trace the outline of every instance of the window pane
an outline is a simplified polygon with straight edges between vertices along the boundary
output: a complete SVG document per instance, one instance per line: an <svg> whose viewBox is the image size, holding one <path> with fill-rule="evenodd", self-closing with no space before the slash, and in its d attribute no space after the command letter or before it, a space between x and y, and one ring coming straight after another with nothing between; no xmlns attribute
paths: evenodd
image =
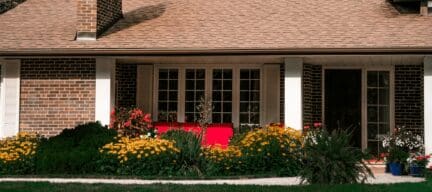
<svg viewBox="0 0 432 192"><path fill-rule="evenodd" d="M186 80L186 89L189 90L194 90L195 88L195 81L193 80Z"/></svg>
<svg viewBox="0 0 432 192"><path fill-rule="evenodd" d="M367 77L367 83L368 87L377 87L378 85L378 72L370 71L369 70Z"/></svg>

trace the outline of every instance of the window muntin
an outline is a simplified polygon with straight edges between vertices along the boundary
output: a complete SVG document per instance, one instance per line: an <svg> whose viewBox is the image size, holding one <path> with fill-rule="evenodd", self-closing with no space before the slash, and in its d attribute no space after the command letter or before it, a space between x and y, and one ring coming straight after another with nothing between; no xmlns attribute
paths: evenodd
<svg viewBox="0 0 432 192"><path fill-rule="evenodd" d="M185 122L195 122L198 120L199 116L199 112L197 111L197 107L199 104L201 98L205 96L205 80L206 76L205 73L205 69L186 69L185 84Z"/></svg>
<svg viewBox="0 0 432 192"><path fill-rule="evenodd" d="M177 121L178 101L178 91L179 69L159 69L158 92L158 121Z"/></svg>
<svg viewBox="0 0 432 192"><path fill-rule="evenodd" d="M233 90L233 69L214 69L212 72L212 99L213 103L212 120L213 123L223 123L232 122L232 110L233 94L232 96Z"/></svg>

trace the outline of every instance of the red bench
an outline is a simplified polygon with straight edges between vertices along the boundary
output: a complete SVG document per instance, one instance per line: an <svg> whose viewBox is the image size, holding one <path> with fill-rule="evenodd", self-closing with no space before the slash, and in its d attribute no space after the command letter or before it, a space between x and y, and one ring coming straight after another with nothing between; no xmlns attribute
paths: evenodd
<svg viewBox="0 0 432 192"><path fill-rule="evenodd" d="M202 142L203 145L206 146L220 145L224 148L228 146L230 140L233 135L233 127L232 123L215 123L208 126ZM198 135L201 133L201 128L198 123L181 123L173 122L175 123L165 122L158 122L154 123L154 127L158 130L158 136L172 129L180 128L186 131L192 132Z"/></svg>

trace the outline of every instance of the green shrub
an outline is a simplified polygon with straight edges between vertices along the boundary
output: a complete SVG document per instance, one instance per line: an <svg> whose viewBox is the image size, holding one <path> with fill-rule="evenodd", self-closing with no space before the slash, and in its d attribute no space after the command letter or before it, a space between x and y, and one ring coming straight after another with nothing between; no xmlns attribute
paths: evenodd
<svg viewBox="0 0 432 192"><path fill-rule="evenodd" d="M36 154L36 172L39 174L79 174L94 173L96 170L96 164L100 156L98 151L103 145L112 141L117 134L116 131L103 126L98 122L93 123L89 123L82 125L80 125L73 129L65 129L58 135L42 141Z"/></svg>
<svg viewBox="0 0 432 192"><path fill-rule="evenodd" d="M353 147L350 144L351 134L346 131L338 130L330 133L325 130L315 130L309 132L305 138L303 152L304 150L304 165L301 171L299 172L302 182L306 181L311 184L339 184L364 182L367 177L373 175L363 160L366 154L361 151L361 149Z"/></svg>
<svg viewBox="0 0 432 192"><path fill-rule="evenodd" d="M36 134L32 134L21 132L16 136L7 138L0 140L0 174L5 174L9 175L14 174L35 174L35 154L40 141L40 137Z"/></svg>
<svg viewBox="0 0 432 192"><path fill-rule="evenodd" d="M106 173L126 175L139 175L143 176L150 175L172 175L177 166L177 162L176 159L179 152L172 141L162 139L144 138L134 138L122 137L115 142L109 143L103 146L100 150L102 157L98 164L99 164L99 171L106 174Z"/></svg>
<svg viewBox="0 0 432 192"><path fill-rule="evenodd" d="M161 136L161 138L173 141L175 142L175 146L180 150L180 153L177 160L178 164L178 168L177 175L194 176L199 176L203 175L202 171L203 163L201 143L202 140L200 136L195 135L194 133L181 130L171 130Z"/></svg>
<svg viewBox="0 0 432 192"><path fill-rule="evenodd" d="M301 132L290 128L284 128L279 125L275 124L264 128L248 132L240 142L239 147L242 153L241 161L244 163L244 167L243 172L247 174L265 173L266 174L270 173L285 176L296 176L301 167Z"/></svg>

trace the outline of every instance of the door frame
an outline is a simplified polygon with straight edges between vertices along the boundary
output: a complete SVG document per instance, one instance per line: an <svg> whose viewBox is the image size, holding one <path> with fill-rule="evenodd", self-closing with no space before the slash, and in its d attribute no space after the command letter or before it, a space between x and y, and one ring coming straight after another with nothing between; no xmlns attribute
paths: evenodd
<svg viewBox="0 0 432 192"><path fill-rule="evenodd" d="M322 80L321 84L322 86L321 90L322 94L322 102L321 115L322 123L325 124L325 70L344 70L356 69L361 70L361 132L361 142L362 150L367 150L367 130L367 71L389 71L389 77L390 81L389 90L390 97L389 116L389 121L390 133L392 133L394 129L395 125L394 111L395 107L394 102L394 65L390 64L380 64L382 65L363 63L365 64L323 64L321 73L322 75Z"/></svg>

